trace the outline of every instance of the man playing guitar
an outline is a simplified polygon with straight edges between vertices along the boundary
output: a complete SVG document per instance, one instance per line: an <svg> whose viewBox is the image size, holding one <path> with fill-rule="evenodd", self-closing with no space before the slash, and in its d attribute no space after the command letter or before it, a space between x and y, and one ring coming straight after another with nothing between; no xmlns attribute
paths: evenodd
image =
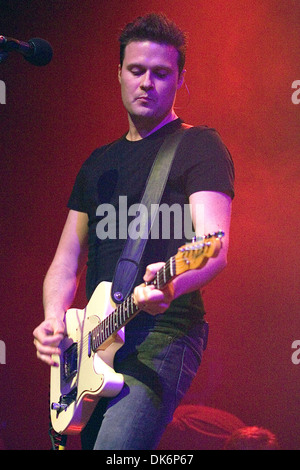
<svg viewBox="0 0 300 470"><path fill-rule="evenodd" d="M180 400L186 392L196 374L201 361L205 339L204 312L200 289L214 278L226 266L229 241L229 232L234 173L231 157L216 131L205 126L192 128L188 141L182 143L176 155L161 202L169 206L189 204L196 234L200 236L222 230L225 234L219 256L210 259L202 268L185 272L176 277L162 289L150 283L157 272L185 241L184 236L176 237L172 225L169 238L148 239L133 294L134 303L142 312L126 326L125 343L115 355L114 370L124 375L124 385L117 396L102 398L82 433L83 448L114 450L155 449ZM165 137L179 129L182 123L174 111L175 94L182 87L185 77L185 36L175 24L162 15L152 14L137 19L125 27L120 37L120 62L118 74L123 104L128 115L129 131L112 145L107 145L95 150L83 165L77 177L68 205L70 210L52 263L45 278L43 292L45 319L34 331L34 340L38 358L53 367L57 366L55 355L60 354L59 345L65 334L65 313L73 302L80 277L88 256L87 295L89 300L100 281L112 281L115 267L124 245L125 239L108 237L101 240L97 237L96 228L100 220L96 213L100 204L109 203L115 207L119 223L122 219L118 205L120 194L127 197L128 207L139 202L156 154ZM199 217L199 207L203 216Z"/></svg>

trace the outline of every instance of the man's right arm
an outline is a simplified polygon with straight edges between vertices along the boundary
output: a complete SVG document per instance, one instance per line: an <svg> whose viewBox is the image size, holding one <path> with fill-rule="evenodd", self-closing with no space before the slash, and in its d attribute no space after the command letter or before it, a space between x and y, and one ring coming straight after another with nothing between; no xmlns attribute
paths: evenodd
<svg viewBox="0 0 300 470"><path fill-rule="evenodd" d="M71 305L74 299L82 270L85 264L87 253L88 215L85 213L70 210L55 254L54 258L46 275L43 287L43 302L45 315L45 319L33 332L35 345L37 350L37 357L48 364L54 365L51 355L59 353L58 345L63 337L65 329L64 320L64 316L66 311Z"/></svg>

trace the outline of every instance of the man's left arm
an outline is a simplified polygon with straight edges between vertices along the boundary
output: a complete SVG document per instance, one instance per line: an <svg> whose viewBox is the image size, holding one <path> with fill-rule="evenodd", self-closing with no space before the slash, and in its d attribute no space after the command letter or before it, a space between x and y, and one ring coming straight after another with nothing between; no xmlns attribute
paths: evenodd
<svg viewBox="0 0 300 470"><path fill-rule="evenodd" d="M191 195L189 199L192 219L195 230L197 236L201 236L214 233L220 230L224 231L225 235L222 239L222 248L217 257L209 259L205 266L200 269L191 270L179 275L163 290L155 289L153 285L145 286L139 286L135 288L134 295L135 302L140 308L149 313L155 315L164 312L169 306L172 300L186 293L200 289L207 284L221 272L225 267L227 263L227 256L229 245L229 237L231 213L231 198L224 193L211 191L199 191ZM157 271L162 267L164 263L156 263L148 266L144 277L144 281L151 281L154 277Z"/></svg>
<svg viewBox="0 0 300 470"><path fill-rule="evenodd" d="M192 215L192 219L195 229L196 235L201 236L214 233L220 230L224 231L225 235L222 239L222 248L217 257L208 259L208 261L203 268L194 270L188 271L174 279L173 283L174 291L174 299L183 294L199 289L206 285L224 269L227 264L227 257L229 246L229 237L231 213L231 197L223 193L208 191L195 192L190 197L190 203Z"/></svg>

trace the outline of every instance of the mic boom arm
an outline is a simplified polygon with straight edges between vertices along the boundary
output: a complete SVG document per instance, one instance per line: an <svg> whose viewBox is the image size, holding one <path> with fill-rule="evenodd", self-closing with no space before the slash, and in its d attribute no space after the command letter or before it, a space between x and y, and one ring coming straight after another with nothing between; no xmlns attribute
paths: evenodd
<svg viewBox="0 0 300 470"><path fill-rule="evenodd" d="M0 35L0 63L4 61L8 57L8 53L12 51L18 52L22 54L27 61L34 65L39 66L43 66L48 64L51 60L53 55L53 51L51 46L48 41L38 38L34 38L29 40L28 42L20 41L16 39Z"/></svg>

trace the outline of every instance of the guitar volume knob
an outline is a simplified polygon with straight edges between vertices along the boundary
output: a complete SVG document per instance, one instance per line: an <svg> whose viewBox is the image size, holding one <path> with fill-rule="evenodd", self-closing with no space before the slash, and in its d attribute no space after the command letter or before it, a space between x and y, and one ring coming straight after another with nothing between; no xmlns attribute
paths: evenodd
<svg viewBox="0 0 300 470"><path fill-rule="evenodd" d="M51 409L55 411L62 411L66 409L67 408L67 404L54 403L54 401L51 405Z"/></svg>

